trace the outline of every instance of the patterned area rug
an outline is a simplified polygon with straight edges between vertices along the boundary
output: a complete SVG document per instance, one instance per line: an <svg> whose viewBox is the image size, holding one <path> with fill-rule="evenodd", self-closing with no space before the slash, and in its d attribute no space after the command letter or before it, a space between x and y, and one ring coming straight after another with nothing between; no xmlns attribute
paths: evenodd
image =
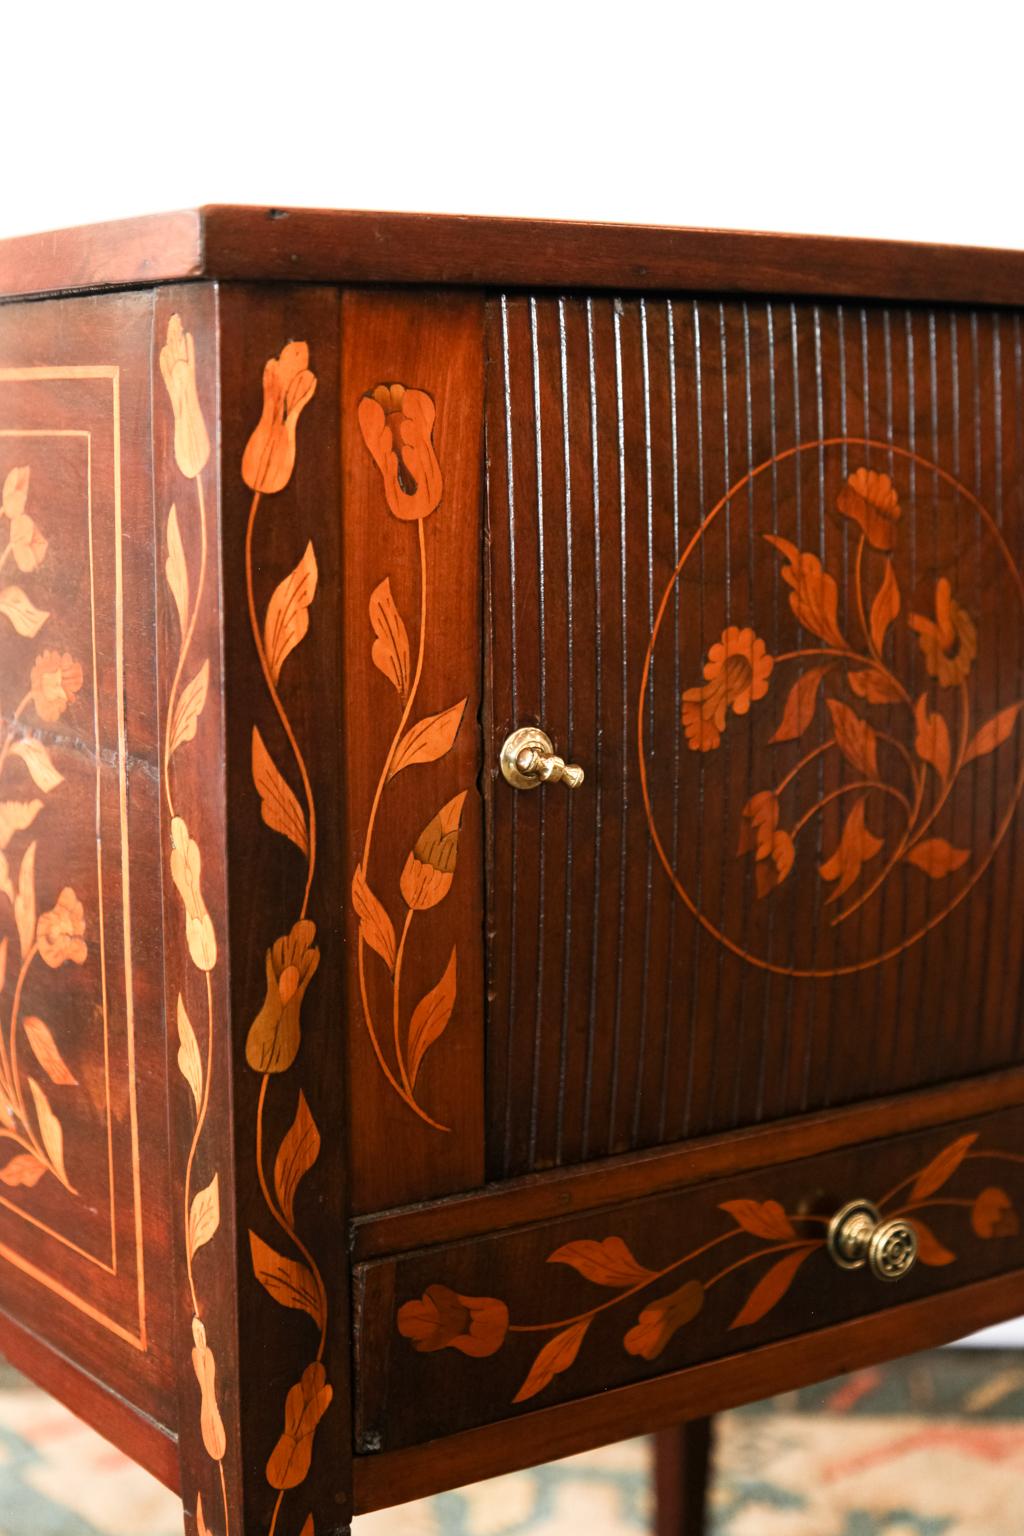
<svg viewBox="0 0 1024 1536"><path fill-rule="evenodd" d="M1024 1353L962 1350L929 1355L852 1376L723 1416L718 1422L710 1536L1021 1536L1024 1531ZM54 1403L0 1364L0 1536L181 1536L178 1501ZM633 1536L650 1528L650 1449L645 1441L633 1441L356 1521L355 1536L579 1536Z"/></svg>

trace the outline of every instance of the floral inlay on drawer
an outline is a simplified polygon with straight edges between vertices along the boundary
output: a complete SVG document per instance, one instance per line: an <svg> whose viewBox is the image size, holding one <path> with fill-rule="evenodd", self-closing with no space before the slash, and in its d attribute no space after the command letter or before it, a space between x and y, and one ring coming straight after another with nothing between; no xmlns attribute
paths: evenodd
<svg viewBox="0 0 1024 1536"><path fill-rule="evenodd" d="M406 1352L448 1358L446 1428L465 1427L477 1419L505 1416L511 1405L582 1395L888 1306L1020 1265L1024 1154L1018 1151L1022 1112L1013 1110L977 1130L919 1135L642 1201L615 1211L584 1215L434 1253L427 1251L366 1265L363 1310L372 1329L377 1298L394 1295L394 1344L386 1349L390 1390L364 1380L364 1435L369 1440L385 1421L388 1445L398 1445L421 1413L417 1403L431 1401L432 1369L414 1369ZM861 1247L843 1248L849 1213L864 1226Z"/></svg>
<svg viewBox="0 0 1024 1536"><path fill-rule="evenodd" d="M842 437L787 449L738 480L709 512L689 544L661 600L649 647L638 723L642 779L652 838L678 894L708 931L736 953L769 970L796 976L842 975L893 958L938 925L966 898L989 866L1017 810L1024 785L1024 764L1016 741L1023 702L1017 653L1024 612L1024 586L997 523L976 495L942 466L889 443ZM688 754L725 756L721 768L735 788L716 803L704 846L724 846L753 873L749 902L716 922L699 904L700 868L675 861L646 791L644 735L652 667L667 667L676 589L697 567L723 574L731 590L730 612L749 615L682 650L683 689L677 702ZM785 888L812 880L823 885L816 928L803 931L796 964L778 960L771 908ZM882 924L857 918L891 889Z"/></svg>
<svg viewBox="0 0 1024 1536"><path fill-rule="evenodd" d="M621 1342L628 1354L656 1360L678 1330L699 1316L709 1291L752 1263L762 1270L729 1326L731 1330L756 1324L780 1303L806 1261L825 1247L826 1215L787 1213L780 1201L741 1199L723 1202L721 1209L732 1225L661 1269L650 1269L638 1261L620 1236L580 1240L561 1246L548 1256L548 1263L568 1265L591 1283L619 1292L615 1297L555 1322L522 1323L510 1321L508 1306L497 1298L460 1296L443 1285L430 1286L419 1301L406 1302L398 1312L398 1329L421 1353L449 1347L478 1358L500 1350L510 1334L549 1335L513 1401L521 1403L541 1392L555 1377L571 1367L591 1324L600 1314L660 1286L662 1282L679 1275L710 1251L725 1247L727 1262L707 1279L687 1278L680 1286L645 1303ZM976 1238L1017 1236L1020 1220L1008 1193L992 1185L971 1198L936 1199L978 1138L970 1134L949 1145L911 1181L905 1181L878 1200L878 1209L890 1219L907 1216L916 1231L920 1263L937 1268L955 1262L956 1255L940 1241L918 1212L939 1206L967 1208L971 1229ZM759 1240L760 1246L735 1259L727 1252L744 1233ZM989 1158L1024 1163L1024 1157L989 1152Z"/></svg>

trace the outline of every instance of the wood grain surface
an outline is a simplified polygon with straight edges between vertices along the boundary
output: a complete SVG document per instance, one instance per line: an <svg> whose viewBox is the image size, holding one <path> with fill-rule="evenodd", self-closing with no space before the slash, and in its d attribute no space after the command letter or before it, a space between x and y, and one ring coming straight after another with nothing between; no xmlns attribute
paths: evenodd
<svg viewBox="0 0 1024 1536"><path fill-rule="evenodd" d="M344 717L347 860L349 1072L360 1121L351 1121L352 1210L364 1212L477 1185L483 1176L483 1071L482 806L478 790L482 672L481 492L483 379L482 302L457 292L424 295L414 304L398 293L350 292L341 305L344 366L340 414L344 559Z"/></svg>
<svg viewBox="0 0 1024 1536"><path fill-rule="evenodd" d="M0 245L0 288L76 294L0 310L0 1336L10 1356L182 1493L190 1533L328 1536L362 1511L680 1421L946 1338L1019 1310L1024 1153L1020 799L1024 790L1024 415L1023 256L848 241L367 213L218 208ZM923 1258L897 1288L832 1266L823 1242L830 1214L856 1196L915 1222ZM540 723L585 781L516 794L496 768L506 732Z"/></svg>
<svg viewBox="0 0 1024 1536"><path fill-rule="evenodd" d="M838 296L992 304L1018 304L1024 294L1024 255L1018 252L832 237L417 213L342 211L213 205L194 211L156 215L0 241L0 294L15 296L198 277L256 281L549 286L555 288Z"/></svg>
<svg viewBox="0 0 1024 1536"><path fill-rule="evenodd" d="M1019 1267L1023 1250L1019 1213L1024 1195L1024 1113L1019 1109L918 1134L873 1142L818 1157L459 1244L437 1245L356 1268L358 1449L386 1450L643 1379L869 1313L892 1302L909 1303ZM915 1225L920 1247L918 1265L895 1283L837 1267L826 1250L828 1219L851 1200L869 1200L886 1220L901 1216Z"/></svg>
<svg viewBox="0 0 1024 1536"><path fill-rule="evenodd" d="M162 1018L161 930L157 696L152 569L152 459L150 445L151 294L6 309L0 319L0 483L3 487L3 563L0 629L2 860L2 1109L0 1113L0 1304L63 1356L162 1427L176 1424L169 1274L171 1233L163 1031L151 1023Z"/></svg>
<svg viewBox="0 0 1024 1536"><path fill-rule="evenodd" d="M342 565L341 482L337 427L341 373L338 293L324 288L239 286L220 290L223 491L223 624L232 696L226 743L229 801L225 855L231 879L233 1133L238 1187L238 1373L247 1528L263 1531L346 1530L351 1516L349 1269L344 1242L350 1185L348 1088L344 1033L339 1025L346 956L340 894L344 884L343 803L338 790L342 722L336 663L341 648Z"/></svg>
<svg viewBox="0 0 1024 1536"><path fill-rule="evenodd" d="M157 313L160 373L167 374L167 348L196 361L196 392L169 390L158 423L162 660L168 829L168 1014L174 1175L177 1194L179 1418L182 1497L199 1530L275 1529L285 1520L331 1530L349 1519L347 1269L342 1246L324 1242L346 1219L343 1040L334 1025L341 982L338 913L327 895L340 881L341 804L334 790L340 704L331 678L339 645L339 491L334 420L339 392L338 301L331 290L237 288L223 295L208 286L162 292ZM225 401L221 426L211 403Z"/></svg>
<svg viewBox="0 0 1024 1536"><path fill-rule="evenodd" d="M491 977L488 1171L495 1178L842 1104L1015 1062L1024 1044L1014 912L1021 902L1021 713L1024 690L1021 463L1024 440L1021 325L1017 314L875 306L507 296L489 307L489 528L493 697L489 739ZM495 773L500 744L511 726L537 722L587 775L581 788L515 793Z"/></svg>
<svg viewBox="0 0 1024 1536"><path fill-rule="evenodd" d="M643 1150L494 1183L465 1195L431 1200L355 1219L352 1224L353 1256L356 1261L396 1254L431 1243L448 1242L529 1225L535 1222L698 1184L717 1177L765 1168L905 1132L947 1124L965 1116L983 1115L1024 1104L1024 1072L1019 1068L847 1107L799 1116L763 1126L709 1136L666 1147Z"/></svg>
<svg viewBox="0 0 1024 1536"><path fill-rule="evenodd" d="M1019 1271L965 1286L953 1295L938 1295L903 1306L884 1306L869 1315L755 1349L740 1351L713 1363L672 1372L652 1382L604 1391L576 1403L538 1410L512 1423L506 1420L398 1452L358 1457L355 1466L356 1512L368 1512L586 1450L630 1436L653 1433L660 1429L950 1342L968 1328L983 1328L1015 1314L1024 1281L1024 1271Z"/></svg>
<svg viewBox="0 0 1024 1536"><path fill-rule="evenodd" d="M706 1501L712 1475L713 1423L707 1419L698 1419L675 1428L661 1431L654 1436L654 1483L656 1536L706 1536Z"/></svg>

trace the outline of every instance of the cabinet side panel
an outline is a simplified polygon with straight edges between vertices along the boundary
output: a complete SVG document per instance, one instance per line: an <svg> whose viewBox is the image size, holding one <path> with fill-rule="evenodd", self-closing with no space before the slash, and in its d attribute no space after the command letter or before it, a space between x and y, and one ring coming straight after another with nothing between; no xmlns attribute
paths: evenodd
<svg viewBox="0 0 1024 1536"><path fill-rule="evenodd" d="M169 1291L170 1242L163 1020L151 437L151 295L141 293L6 307L0 314L0 562L0 1167L0 1305L15 1321L161 1426L176 1425ZM123 1414L110 1432L125 1441ZM60 1371L46 1378L61 1393Z"/></svg>

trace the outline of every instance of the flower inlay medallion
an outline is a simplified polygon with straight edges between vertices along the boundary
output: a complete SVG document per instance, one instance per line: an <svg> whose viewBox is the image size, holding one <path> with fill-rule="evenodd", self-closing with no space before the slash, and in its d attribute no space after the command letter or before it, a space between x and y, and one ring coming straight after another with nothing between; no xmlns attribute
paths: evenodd
<svg viewBox="0 0 1024 1536"><path fill-rule="evenodd" d="M660 601L649 646L638 716L641 777L651 837L677 893L702 925L736 955L783 975L823 977L857 971L901 954L956 909L987 870L1013 819L1024 785L1020 732L1024 586L995 519L974 493L942 467L887 443L848 438L800 444L744 475L709 512L691 539ZM702 809L700 834L671 841L672 797ZM674 775L667 773L663 722L671 706L675 716Z"/></svg>

